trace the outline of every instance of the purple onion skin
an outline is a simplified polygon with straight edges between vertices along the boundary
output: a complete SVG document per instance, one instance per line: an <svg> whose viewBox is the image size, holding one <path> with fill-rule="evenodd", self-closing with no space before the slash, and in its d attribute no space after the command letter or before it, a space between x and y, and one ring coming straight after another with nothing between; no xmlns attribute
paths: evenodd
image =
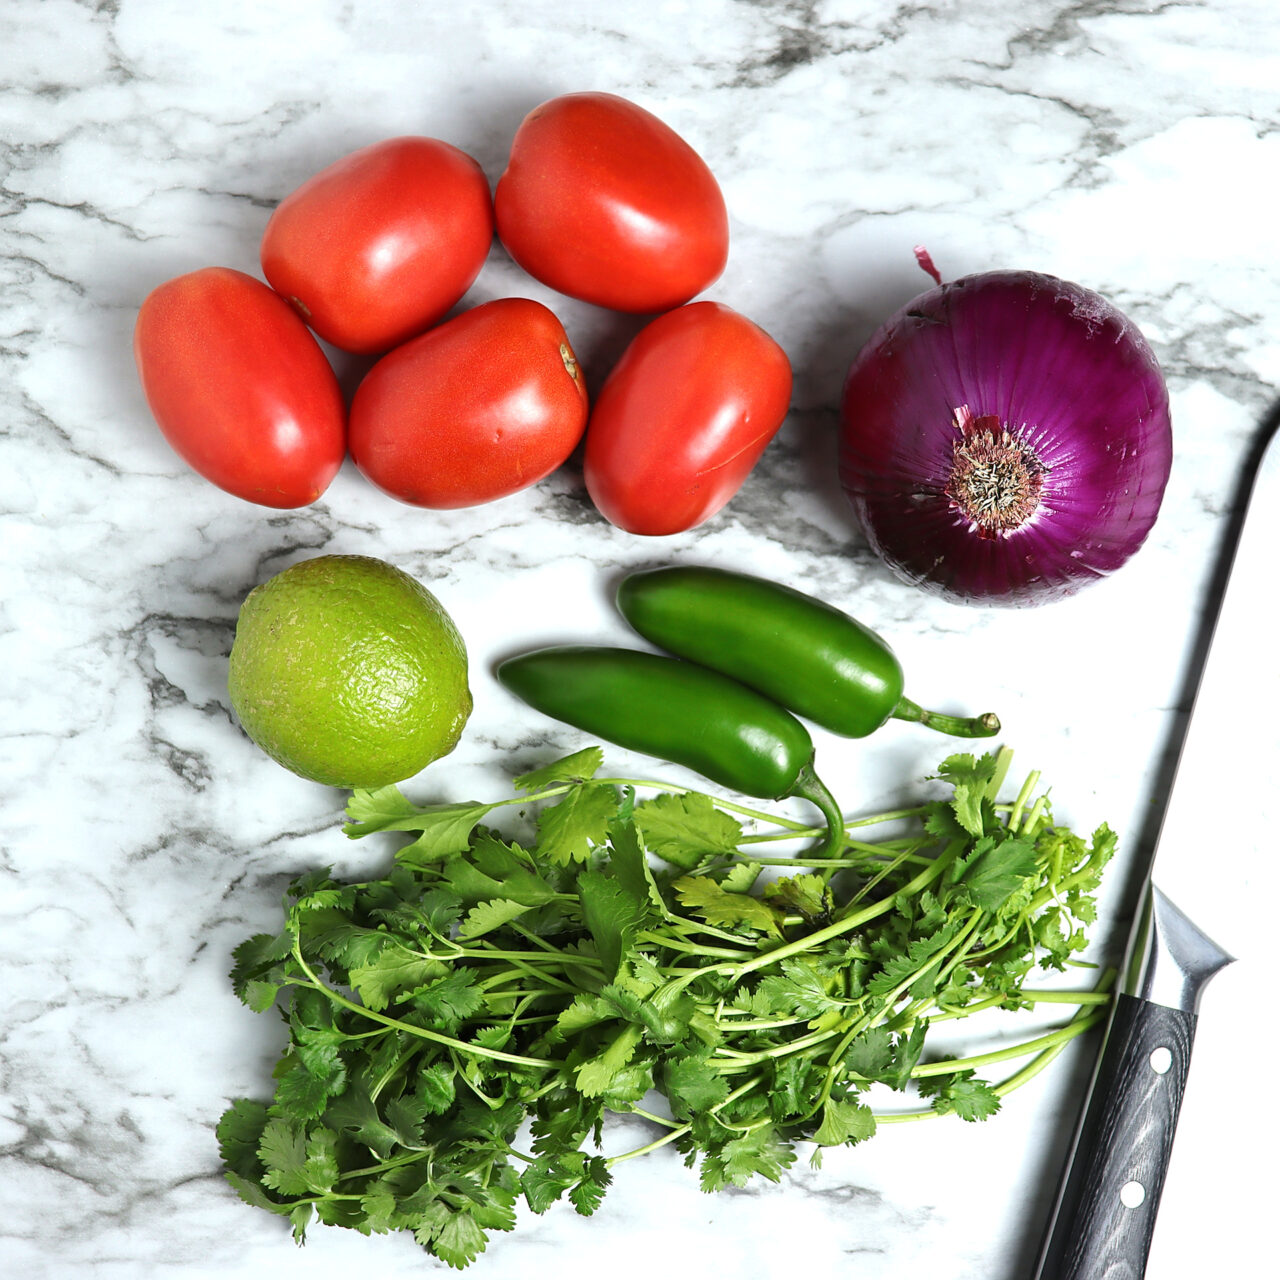
<svg viewBox="0 0 1280 1280"><path fill-rule="evenodd" d="M1024 271L996 271L959 278L920 295L891 317L863 348L848 373L842 398L840 479L872 548L902 580L957 602L989 606L1027 606L1060 599L1122 566L1144 542L1157 516L1171 468L1172 444L1167 391L1156 358L1135 325L1100 295L1052 276ZM992 416L1044 466L1035 510L1016 528L994 531L981 527L948 496L958 438L957 411L966 405L974 417Z"/></svg>

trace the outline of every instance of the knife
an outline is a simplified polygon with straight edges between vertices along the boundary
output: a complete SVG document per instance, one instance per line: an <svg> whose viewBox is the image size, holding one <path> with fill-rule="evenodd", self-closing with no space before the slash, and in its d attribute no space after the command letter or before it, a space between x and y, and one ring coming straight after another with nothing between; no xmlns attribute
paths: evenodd
<svg viewBox="0 0 1280 1280"><path fill-rule="evenodd" d="M1231 747L1243 719L1279 715L1270 583L1280 534L1280 432L1269 439L1254 474L1227 579L1140 906L1135 916L1113 1009L1044 1238L1034 1280L1137 1280L1144 1275L1189 1071L1201 995L1208 981L1234 959L1214 938L1235 944L1240 927L1242 884L1233 884L1224 866L1206 870L1207 853L1221 837L1218 811L1238 765ZM1263 760L1263 785L1274 790L1277 782ZM1250 852L1232 848L1233 860Z"/></svg>

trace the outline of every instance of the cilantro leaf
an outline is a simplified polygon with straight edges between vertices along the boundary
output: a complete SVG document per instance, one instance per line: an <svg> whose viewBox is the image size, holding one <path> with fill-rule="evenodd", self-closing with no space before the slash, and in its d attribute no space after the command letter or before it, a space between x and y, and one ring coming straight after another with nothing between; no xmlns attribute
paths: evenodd
<svg viewBox="0 0 1280 1280"><path fill-rule="evenodd" d="M1033 842L1022 838L1011 837L997 843L994 838L988 837L979 841L970 854L958 864L961 883L973 905L995 912L1037 872L1037 854Z"/></svg>
<svg viewBox="0 0 1280 1280"><path fill-rule="evenodd" d="M271 1197L264 1186L257 1178L242 1175L233 1170L229 1169L224 1172L224 1177L246 1204L281 1216L291 1216L292 1206L288 1204L283 1204Z"/></svg>
<svg viewBox="0 0 1280 1280"><path fill-rule="evenodd" d="M507 898L496 898L478 904L470 910L458 930L459 938L465 940L476 939L518 918L530 910L530 905Z"/></svg>
<svg viewBox="0 0 1280 1280"><path fill-rule="evenodd" d="M779 916L775 910L762 900L746 894L729 892L713 879L705 876L691 876L685 875L675 882L673 889L680 903L711 925L727 927L739 926L758 932L781 936Z"/></svg>
<svg viewBox="0 0 1280 1280"><path fill-rule="evenodd" d="M995 754L987 754L980 757L962 753L951 756L942 763L937 776L951 785L954 793L951 804L960 825L970 835L981 837L987 828L990 803L988 789L995 776L997 764Z"/></svg>
<svg viewBox="0 0 1280 1280"><path fill-rule="evenodd" d="M750 892L758 880L762 867L760 863L749 860L742 860L734 863L719 879L720 886L728 892L745 894ZM766 886L764 896L768 899L770 886Z"/></svg>
<svg viewBox="0 0 1280 1280"><path fill-rule="evenodd" d="M425 865L465 850L472 830L495 806L476 802L466 802L418 806L404 797L397 786L391 785L374 790L354 790L345 810L350 820L342 829L349 838L359 838L378 831L416 831L421 833L418 839L397 852L397 858L411 865Z"/></svg>
<svg viewBox="0 0 1280 1280"><path fill-rule="evenodd" d="M847 1070L857 1076L870 1081L881 1080L892 1064L894 1056L893 1040L888 1028L882 1024L867 1028L851 1041L844 1055L844 1065Z"/></svg>
<svg viewBox="0 0 1280 1280"><path fill-rule="evenodd" d="M727 1078L708 1063L706 1056L684 1055L667 1063L663 1075L665 1090L675 1116L685 1117L708 1110L726 1097L729 1091Z"/></svg>
<svg viewBox="0 0 1280 1280"><path fill-rule="evenodd" d="M426 1214L414 1232L415 1238L432 1254L452 1267L462 1269L475 1260L487 1245L487 1238L484 1231L471 1214L461 1210L454 1211L441 1201L436 1201L430 1213Z"/></svg>
<svg viewBox="0 0 1280 1280"><path fill-rule="evenodd" d="M465 850L475 828L489 812L492 806L465 802L456 804L444 804L420 809L417 823L404 829L421 831L417 839L397 850L395 855L398 862L409 867L429 867Z"/></svg>
<svg viewBox="0 0 1280 1280"><path fill-rule="evenodd" d="M812 1060L799 1054L777 1060L772 1065L768 1101L770 1113L774 1120L780 1122L807 1114L811 1110L814 1093L825 1071Z"/></svg>
<svg viewBox="0 0 1280 1280"><path fill-rule="evenodd" d="M583 1176L569 1191L569 1199L578 1214L582 1216L591 1216L598 1208L612 1180L612 1176L605 1160L599 1156L590 1156L585 1159L583 1165Z"/></svg>
<svg viewBox="0 0 1280 1280"><path fill-rule="evenodd" d="M347 804L346 813L349 821L343 828L344 833L353 839L375 831L393 829L418 829L400 826L405 820L417 820L418 808L393 784L374 789L354 789Z"/></svg>
<svg viewBox="0 0 1280 1280"><path fill-rule="evenodd" d="M262 1179L264 1185L285 1195L303 1195L312 1189L306 1174L306 1167L308 1158L306 1132L301 1126L280 1118L273 1118L268 1121L260 1138L257 1155L265 1170Z"/></svg>
<svg viewBox="0 0 1280 1280"><path fill-rule="evenodd" d="M572 1002L561 1010L557 1017L555 1025L557 1031L563 1035L571 1035L591 1027L616 1016L616 1005L604 997L590 992L580 992L574 996Z"/></svg>
<svg viewBox="0 0 1280 1280"><path fill-rule="evenodd" d="M943 1114L954 1113L962 1120L972 1122L987 1119L1000 1109L1000 1097L988 1084L976 1078L972 1069L949 1076L930 1077L920 1082L920 1093L933 1098L933 1109Z"/></svg>
<svg viewBox="0 0 1280 1280"><path fill-rule="evenodd" d="M431 1026L452 1033L466 1020L483 1008L485 997L472 972L464 969L455 969L415 990L408 997L415 1011L428 1020Z"/></svg>
<svg viewBox="0 0 1280 1280"><path fill-rule="evenodd" d="M536 1214L543 1214L578 1180L579 1170L561 1153L545 1153L537 1158L523 1170L520 1176L521 1188L529 1208Z"/></svg>
<svg viewBox="0 0 1280 1280"><path fill-rule="evenodd" d="M953 941L961 925L953 921L942 928L911 940L904 951L897 947L881 970L867 985L868 993L873 996L886 997L907 984L915 995L919 981L931 973L941 952Z"/></svg>
<svg viewBox="0 0 1280 1280"><path fill-rule="evenodd" d="M614 788L606 784L588 783L573 789L562 799L542 811L538 823L540 854L554 863L564 866L573 861L585 862L594 848L605 844L610 823L618 813L618 797Z"/></svg>
<svg viewBox="0 0 1280 1280"><path fill-rule="evenodd" d="M765 886L763 897L784 912L799 914L810 920L825 920L829 917L834 904L829 886L822 877L812 874L802 874L780 878Z"/></svg>
<svg viewBox="0 0 1280 1280"><path fill-rule="evenodd" d="M962 824L953 805L945 801L935 801L927 804L923 824L926 831L944 841L965 840L970 834Z"/></svg>
<svg viewBox="0 0 1280 1280"><path fill-rule="evenodd" d="M321 1115L332 1096L342 1091L346 1084L347 1074L344 1064L336 1059L317 1070L312 1069L301 1059L300 1046L294 1045L290 1052L283 1058L277 1072L276 1094L272 1107L273 1114L298 1122L311 1120Z"/></svg>
<svg viewBox="0 0 1280 1280"><path fill-rule="evenodd" d="M391 939L387 932L354 922L346 911L335 908L322 908L305 915L300 922L301 939L305 950L343 968L348 969L371 963Z"/></svg>
<svg viewBox="0 0 1280 1280"><path fill-rule="evenodd" d="M420 1067L414 1080L415 1096L424 1114L442 1114L448 1111L456 1096L456 1072L450 1062L436 1061Z"/></svg>
<svg viewBox="0 0 1280 1280"><path fill-rule="evenodd" d="M927 1019L921 1018L913 1025L909 1034L896 1036L892 1068L883 1081L896 1090L905 1090L923 1050L929 1024Z"/></svg>
<svg viewBox="0 0 1280 1280"><path fill-rule="evenodd" d="M876 1132L876 1121L870 1107L861 1102L828 1098L822 1107L822 1121L813 1135L813 1141L822 1146L851 1145L869 1138Z"/></svg>
<svg viewBox="0 0 1280 1280"><path fill-rule="evenodd" d="M239 999L255 1012L263 1012L272 1006L285 980L284 963L291 956L291 940L287 932L276 935L262 933L255 935L236 947L233 952L234 963L231 973L232 987Z"/></svg>
<svg viewBox="0 0 1280 1280"><path fill-rule="evenodd" d="M706 1156L702 1162L700 1183L704 1191L719 1190L728 1185L743 1187L757 1174L773 1182L779 1181L782 1172L796 1160L794 1149L779 1136L771 1125L762 1125L745 1134L731 1139Z"/></svg>
<svg viewBox="0 0 1280 1280"><path fill-rule="evenodd" d="M381 1159L387 1159L400 1141L393 1127L384 1122L371 1095L365 1079L353 1079L343 1094L331 1100L323 1117L331 1129L350 1133Z"/></svg>
<svg viewBox="0 0 1280 1280"><path fill-rule="evenodd" d="M240 1099L224 1112L217 1125L216 1132L220 1155L226 1167L247 1178L257 1177L260 1171L260 1163L257 1152L269 1119L269 1111L263 1103L247 1099Z"/></svg>
<svg viewBox="0 0 1280 1280"><path fill-rule="evenodd" d="M709 859L736 854L742 835L741 824L716 806L708 795L693 792L682 794L663 793L636 805L635 823L642 833L646 847L658 857L681 869L690 870Z"/></svg>
<svg viewBox="0 0 1280 1280"><path fill-rule="evenodd" d="M588 1097L600 1096L609 1090L622 1070L631 1059L639 1045L642 1033L639 1026L631 1024L625 1026L600 1053L582 1063L576 1073L576 1084L579 1091Z"/></svg>
<svg viewBox="0 0 1280 1280"><path fill-rule="evenodd" d="M636 936L649 914L648 898L631 891L618 879L594 870L586 870L579 875L577 884L584 920L600 955L607 979L612 979L633 948Z"/></svg>
<svg viewBox="0 0 1280 1280"><path fill-rule="evenodd" d="M645 855L638 830L633 820L620 820L612 825L609 836L610 870L632 900L666 915L667 908Z"/></svg>
<svg viewBox="0 0 1280 1280"><path fill-rule="evenodd" d="M391 944L382 950L369 964L356 967L350 971L350 982L368 1008L378 1011L384 1010L402 994L419 989L435 978L443 976L448 968L440 961L426 957L416 951L399 944Z"/></svg>
<svg viewBox="0 0 1280 1280"><path fill-rule="evenodd" d="M537 790L553 786L563 782L578 783L590 781L603 765L603 750L598 746L590 746L566 756L548 765L518 776L514 780L514 786L521 790Z"/></svg>
<svg viewBox="0 0 1280 1280"><path fill-rule="evenodd" d="M794 957L783 961L781 974L771 975L760 980L752 999L752 1007L765 1014L772 1013L796 1014L808 1018L816 1018L840 1006L840 1000L828 993L823 977L812 964Z"/></svg>
<svg viewBox="0 0 1280 1280"><path fill-rule="evenodd" d="M527 1203L533 1212L541 1214L566 1193L579 1214L589 1217L598 1207L611 1180L607 1164L601 1156L589 1156L578 1150L545 1153L537 1157L520 1175L520 1184Z"/></svg>

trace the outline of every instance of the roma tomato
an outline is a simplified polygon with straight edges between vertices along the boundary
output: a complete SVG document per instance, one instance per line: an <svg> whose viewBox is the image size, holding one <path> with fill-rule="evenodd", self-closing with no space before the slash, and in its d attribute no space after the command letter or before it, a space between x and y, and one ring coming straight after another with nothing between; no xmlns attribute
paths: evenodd
<svg viewBox="0 0 1280 1280"><path fill-rule="evenodd" d="M292 308L266 285L243 272L211 266L173 279L154 289L142 303L134 330L134 353L145 397L162 432L181 457L202 476L240 498L269 507L294 508L314 502L329 485L345 457L345 406L335 374L318 343Z"/></svg>
<svg viewBox="0 0 1280 1280"><path fill-rule="evenodd" d="M463 296L481 269L492 243L494 229L492 201L487 180L475 160L447 142L423 137L398 137L362 148L322 170L281 201L267 223L261 245L261 265L267 281L294 305L319 336L345 351L370 354L386 351L435 323Z"/></svg>
<svg viewBox="0 0 1280 1280"><path fill-rule="evenodd" d="M351 402L350 449L358 468L376 486L408 504L439 509L473 506L495 500L536 483L564 462L580 440L587 421L587 397L581 373L563 327L550 309L530 299L510 298L481 303L383 356L362 380Z"/></svg>
<svg viewBox="0 0 1280 1280"><path fill-rule="evenodd" d="M498 236L515 261L538 280L567 295L626 313L659 312L685 303L721 276L727 259L729 232L726 208L719 186L701 157L667 125L642 108L616 95L590 92L559 96L534 109L517 128L507 166L494 191Z"/></svg>
<svg viewBox="0 0 1280 1280"><path fill-rule="evenodd" d="M792 383L791 365L784 351L767 333L728 306L701 300L669 312L650 322L631 342L599 391L586 434L584 467L587 490L599 510L611 523L636 534L663 535L690 529L711 517L736 493L787 416Z"/></svg>

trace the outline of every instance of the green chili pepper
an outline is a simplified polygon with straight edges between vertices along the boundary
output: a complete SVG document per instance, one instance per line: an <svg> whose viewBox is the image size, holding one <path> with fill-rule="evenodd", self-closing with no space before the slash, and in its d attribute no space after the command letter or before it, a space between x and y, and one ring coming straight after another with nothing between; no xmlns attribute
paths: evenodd
<svg viewBox="0 0 1280 1280"><path fill-rule="evenodd" d="M800 592L759 578L709 567L673 566L633 573L622 581L616 597L619 609L638 633L662 649L729 675L833 733L852 738L867 736L893 717L921 723L944 733L962 737L988 737L1000 731L997 716L959 717L927 711L903 696L904 672L889 646L875 633L834 607Z"/></svg>
<svg viewBox="0 0 1280 1280"><path fill-rule="evenodd" d="M807 729L783 707L721 673L670 657L627 649L585 646L556 646L516 656L499 664L496 674L501 684L542 713L625 748L682 765L731 790L759 798L803 797L821 809L828 827L823 856L834 856L844 843L844 819L833 796L813 771L814 745Z"/></svg>

